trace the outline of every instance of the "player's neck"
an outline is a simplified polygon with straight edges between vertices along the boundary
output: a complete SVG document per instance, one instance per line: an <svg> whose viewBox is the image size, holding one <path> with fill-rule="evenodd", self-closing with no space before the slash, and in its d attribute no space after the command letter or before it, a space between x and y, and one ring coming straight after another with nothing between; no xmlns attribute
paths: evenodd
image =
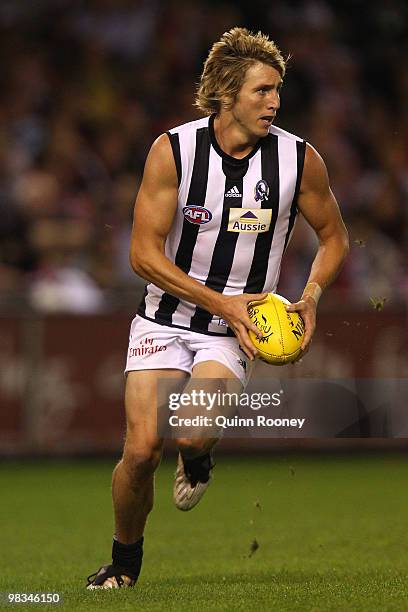
<svg viewBox="0 0 408 612"><path fill-rule="evenodd" d="M230 113L224 112L214 118L214 134L221 149L227 154L238 159L246 157L254 148L259 140L256 136L248 134L236 121Z"/></svg>

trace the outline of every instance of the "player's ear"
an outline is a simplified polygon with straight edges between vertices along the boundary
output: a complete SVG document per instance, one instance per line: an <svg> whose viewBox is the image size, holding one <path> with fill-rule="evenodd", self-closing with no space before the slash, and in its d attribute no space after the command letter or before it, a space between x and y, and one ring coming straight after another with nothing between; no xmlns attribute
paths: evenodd
<svg viewBox="0 0 408 612"><path fill-rule="evenodd" d="M233 107L235 100L234 96L224 94L226 95L221 96L219 101L220 103L220 109L224 111L229 111Z"/></svg>

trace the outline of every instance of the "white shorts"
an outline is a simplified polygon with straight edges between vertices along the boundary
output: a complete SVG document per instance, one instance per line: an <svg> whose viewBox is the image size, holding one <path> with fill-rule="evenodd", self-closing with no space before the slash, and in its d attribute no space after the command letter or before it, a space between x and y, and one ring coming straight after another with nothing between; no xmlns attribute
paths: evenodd
<svg viewBox="0 0 408 612"><path fill-rule="evenodd" d="M159 369L177 369L185 371L191 374L193 367L200 362L209 361L217 361L229 368L245 387L249 379L252 367L252 363L241 349L235 337L212 336L191 331L159 324L136 315L131 325L126 367L125 372L138 370Z"/></svg>

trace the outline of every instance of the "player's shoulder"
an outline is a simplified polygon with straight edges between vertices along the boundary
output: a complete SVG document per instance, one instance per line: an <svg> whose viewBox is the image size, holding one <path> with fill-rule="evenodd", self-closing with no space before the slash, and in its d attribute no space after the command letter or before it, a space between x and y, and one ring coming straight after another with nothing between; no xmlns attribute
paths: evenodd
<svg viewBox="0 0 408 612"><path fill-rule="evenodd" d="M158 136L153 143L147 157L146 165L147 169L161 167L171 178L177 172L178 181L180 179L181 172L180 163L180 141L182 141L184 148L195 141L195 133L198 129L208 126L209 116L204 118L188 122L170 129Z"/></svg>
<svg viewBox="0 0 408 612"><path fill-rule="evenodd" d="M272 125L269 129L269 133L279 137L280 138L288 139L300 142L305 142L303 138L285 130L275 125Z"/></svg>
<svg viewBox="0 0 408 612"><path fill-rule="evenodd" d="M208 127L209 121L209 117L208 116L195 120L193 120L167 130L167 133L172 134L180 134L188 132L193 132L204 127Z"/></svg>

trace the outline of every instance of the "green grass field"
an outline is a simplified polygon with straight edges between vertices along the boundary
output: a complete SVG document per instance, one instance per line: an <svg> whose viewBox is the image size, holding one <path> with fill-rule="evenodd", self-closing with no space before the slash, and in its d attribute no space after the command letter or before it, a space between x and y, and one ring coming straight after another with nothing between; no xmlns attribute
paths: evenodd
<svg viewBox="0 0 408 612"><path fill-rule="evenodd" d="M236 459L218 455L214 482L200 505L190 513L180 513L171 503L172 476L176 459L162 463L157 474L156 503L146 531L145 560L140 581L135 589L104 592L88 592L84 589L85 577L110 560L112 525L110 501L110 475L114 462L87 462L4 463L0 469L1 496L0 515L1 592L60 592L64 598L63 606L31 605L13 605L14 610L43 609L87 610L197 611L227 610L326 611L380 611L408 610L407 576L408 572L408 458L403 456L297 456ZM255 538L260 547L250 556L251 545Z"/></svg>

